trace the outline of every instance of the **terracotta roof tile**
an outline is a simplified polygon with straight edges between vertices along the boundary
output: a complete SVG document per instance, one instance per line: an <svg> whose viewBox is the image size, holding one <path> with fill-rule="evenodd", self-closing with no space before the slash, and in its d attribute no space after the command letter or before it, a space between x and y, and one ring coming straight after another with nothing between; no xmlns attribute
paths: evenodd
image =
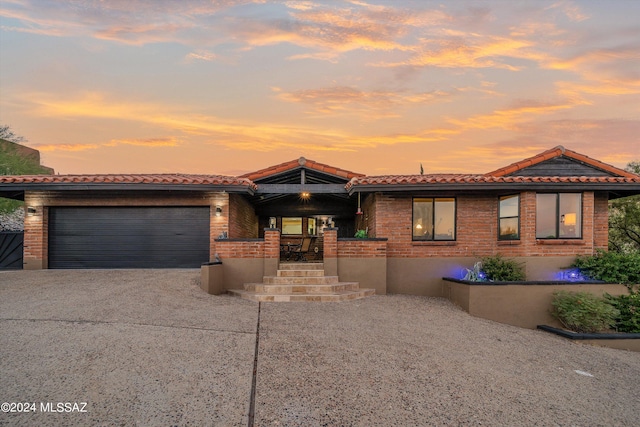
<svg viewBox="0 0 640 427"><path fill-rule="evenodd" d="M349 179L356 177L361 177L365 175L358 173L338 168L301 157L298 159L286 162L253 172L248 173L240 176L240 178L247 178L253 181L261 179L269 176L303 167L321 172L338 176Z"/></svg>
<svg viewBox="0 0 640 427"><path fill-rule="evenodd" d="M565 156L613 174L617 176L628 177L632 177L636 175L623 170L591 158L587 156L565 148L562 146L558 146L529 158L520 161L485 174L485 176L502 176L509 175L520 170L559 156Z"/></svg>
<svg viewBox="0 0 640 427"><path fill-rule="evenodd" d="M571 177L547 176L546 177L516 176L457 175L455 174L431 174L429 175L402 175L370 176L357 178L353 178L346 186L347 190L356 187L362 187L384 185L392 185L413 184L418 185L433 184L435 188L439 184L470 184L497 183L630 183L640 184L640 176L634 175L631 177L593 177L589 176Z"/></svg>
<svg viewBox="0 0 640 427"><path fill-rule="evenodd" d="M256 189L256 185L248 179L228 176L212 175L165 174L137 174L135 175L40 175L0 176L0 184L14 183L19 184L70 184L77 183L100 184L161 184L200 185L220 185L241 186Z"/></svg>

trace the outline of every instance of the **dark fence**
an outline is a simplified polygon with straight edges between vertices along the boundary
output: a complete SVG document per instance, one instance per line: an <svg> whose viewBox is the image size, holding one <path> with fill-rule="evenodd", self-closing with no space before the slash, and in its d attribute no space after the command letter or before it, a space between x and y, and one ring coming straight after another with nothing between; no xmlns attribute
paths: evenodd
<svg viewBox="0 0 640 427"><path fill-rule="evenodd" d="M23 269L23 250L24 232L0 232L0 270L19 269Z"/></svg>

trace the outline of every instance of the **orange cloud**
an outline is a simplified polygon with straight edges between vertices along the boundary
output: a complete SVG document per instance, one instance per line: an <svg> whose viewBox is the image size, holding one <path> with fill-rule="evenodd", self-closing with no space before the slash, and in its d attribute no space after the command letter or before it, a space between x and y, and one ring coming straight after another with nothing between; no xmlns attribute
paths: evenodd
<svg viewBox="0 0 640 427"><path fill-rule="evenodd" d="M83 151L96 149L100 147L98 144L41 144L34 144L32 146L40 151L46 152L61 151Z"/></svg>
<svg viewBox="0 0 640 427"><path fill-rule="evenodd" d="M453 119L448 119L447 122L458 127L462 130L475 129L489 129L493 128L514 129L517 124L528 117L549 114L562 110L570 109L580 104L584 104L584 101L568 101L557 103L548 103L533 101L526 101L507 109L497 110L489 114L479 114L463 120Z"/></svg>
<svg viewBox="0 0 640 427"><path fill-rule="evenodd" d="M425 39L423 47L415 49L415 54L405 61L393 62L381 62L373 65L381 67L425 67L429 66L447 68L495 68L516 71L522 67L509 64L504 58L514 58L538 61L544 57L531 49L534 45L533 41L495 36L483 36L476 34L466 34L455 31L444 31L453 37L442 40ZM433 44L437 44L436 48L429 48Z"/></svg>
<svg viewBox="0 0 640 427"><path fill-rule="evenodd" d="M417 93L410 93L406 91L363 91L356 88L340 86L336 87L304 90L289 92L282 92L280 88L273 89L278 93L277 98L289 102L306 104L312 106L315 112L326 114L351 114L360 115L370 119L386 117L397 117L399 113L391 111L397 107L401 107L413 104L427 104L449 99L453 94L443 91L436 91Z"/></svg>
<svg viewBox="0 0 640 427"><path fill-rule="evenodd" d="M176 138L172 137L166 137L164 138L142 138L128 139L115 139L106 144L106 146L129 145L151 147L176 147L180 145L180 141Z"/></svg>
<svg viewBox="0 0 640 427"><path fill-rule="evenodd" d="M201 50L196 50L195 52L191 52L184 58L188 61L198 60L207 61L212 61L214 60L218 57L215 53L200 49Z"/></svg>

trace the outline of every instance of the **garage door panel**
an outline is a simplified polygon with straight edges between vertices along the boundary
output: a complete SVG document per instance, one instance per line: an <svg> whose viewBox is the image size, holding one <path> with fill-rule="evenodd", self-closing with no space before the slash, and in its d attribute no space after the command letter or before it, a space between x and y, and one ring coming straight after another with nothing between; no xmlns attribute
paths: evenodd
<svg viewBox="0 0 640 427"><path fill-rule="evenodd" d="M209 207L58 207L50 209L49 224L49 268L172 268L199 267L201 263L209 260Z"/></svg>

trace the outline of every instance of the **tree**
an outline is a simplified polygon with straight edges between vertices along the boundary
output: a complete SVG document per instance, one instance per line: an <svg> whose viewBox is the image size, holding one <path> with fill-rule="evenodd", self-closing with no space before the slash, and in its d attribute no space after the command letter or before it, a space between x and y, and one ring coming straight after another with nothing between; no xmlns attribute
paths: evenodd
<svg viewBox="0 0 640 427"><path fill-rule="evenodd" d="M613 251L622 252L640 252L640 195L638 196L631 196L614 200L610 202L609 211L609 249ZM640 174L640 161L633 161L627 164L626 170L633 173Z"/></svg>
<svg viewBox="0 0 640 427"><path fill-rule="evenodd" d="M49 174L51 170L40 165L38 159L22 154L18 149L19 147L12 143L17 143L27 141L24 137L16 135L7 125L0 125L0 138L10 142L0 142L0 175L16 175L39 174ZM23 202L0 197L0 213L7 212L11 212L21 207Z"/></svg>
<svg viewBox="0 0 640 427"><path fill-rule="evenodd" d="M22 136L16 135L11 129L9 125L0 125L0 139L4 139L4 140L16 143L20 143L27 142L27 139Z"/></svg>

